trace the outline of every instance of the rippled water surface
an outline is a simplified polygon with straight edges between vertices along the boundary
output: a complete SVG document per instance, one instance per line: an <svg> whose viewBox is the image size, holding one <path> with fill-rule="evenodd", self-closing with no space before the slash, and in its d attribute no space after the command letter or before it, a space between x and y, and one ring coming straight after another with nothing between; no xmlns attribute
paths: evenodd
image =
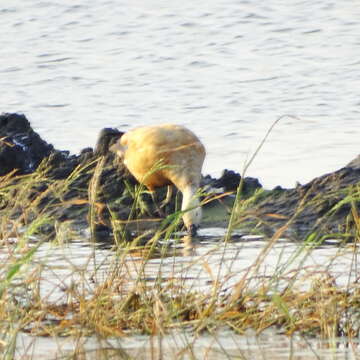
<svg viewBox="0 0 360 360"><path fill-rule="evenodd" d="M281 115L292 114L299 118L282 119L248 173L259 178L267 188L276 185L293 186L296 181L305 182L316 176L343 166L358 154L360 69L360 8L355 1L300 1L270 0L265 2L238 0L184 2L176 1L125 1L103 0L67 2L61 1L31 1L13 0L0 6L0 75L2 92L0 112L24 112L41 135L59 148L78 152L81 148L94 145L100 128L112 126L124 130L138 125L168 122L182 123L195 131L209 150L204 172L218 175L225 167L241 171L246 160L273 121Z"/></svg>

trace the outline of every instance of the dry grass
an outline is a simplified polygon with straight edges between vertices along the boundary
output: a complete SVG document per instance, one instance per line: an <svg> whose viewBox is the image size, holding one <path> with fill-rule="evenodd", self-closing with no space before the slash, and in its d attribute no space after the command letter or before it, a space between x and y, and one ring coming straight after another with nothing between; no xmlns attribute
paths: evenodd
<svg viewBox="0 0 360 360"><path fill-rule="evenodd" d="M103 337L120 337L131 334L163 335L175 329L190 329L194 334L213 333L214 329L229 328L240 335L250 328L259 333L272 326L289 335L296 332L305 335L318 335L329 340L343 335L351 339L359 337L360 323L358 312L360 304L360 290L356 273L360 223L357 207L359 200L359 187L351 187L343 201L352 205L346 232L353 234L350 268L344 270L349 279L346 285L338 285L330 270L317 271L305 268L304 262L327 237L319 231L308 236L285 261L278 265L271 276L262 274L261 265L294 219L304 208L306 202L300 204L293 217L268 240L252 263L230 287L229 280L236 275L232 269L237 259L226 262L227 247L232 241L231 234L240 218L246 218L246 212L253 199L243 200L239 189L231 217L227 234L215 250L220 252L218 267L208 261L206 255L193 257L183 273L178 273L175 265L173 274L162 273L167 257L173 257L176 263L177 248L169 245L183 240L176 231L183 212L177 211L160 223L155 232L146 233L146 245L140 245L144 235L132 236L129 243L127 227L133 222L135 210L125 222L114 218L112 224L116 240L109 251L113 256L103 259L96 243L87 244L92 249L85 262L92 266L79 267L69 258L67 278L74 276L77 280L70 285L62 278L53 286L62 292L62 299L54 302L40 293L51 264L34 259L42 246L50 241L54 248L65 248L74 233L72 228L57 224L54 214L54 208L68 205L65 194L69 186L86 167L77 169L68 179L52 183L46 178L46 167L41 167L35 174L17 177L13 174L0 178L0 204L1 208L0 229L1 255L0 284L0 348L10 358L15 352L17 333L28 333L40 336L72 336L76 338L92 335ZM90 228L92 232L100 218L98 202L99 178L104 164L101 159L96 165L88 192L88 198L71 200L80 203L88 202ZM207 292L188 284L189 274L196 278L200 266L211 279L207 285ZM157 268L149 282L147 268L153 258L159 259ZM134 192L134 209L141 209L141 188ZM332 212L341 204L337 204L323 221L330 221ZM344 255L343 248L339 247L336 259ZM54 229L46 235L47 228ZM44 201L46 206L37 206Z"/></svg>
<svg viewBox="0 0 360 360"><path fill-rule="evenodd" d="M305 333L320 334L325 337L344 335L351 337L359 335L358 320L353 317L360 302L360 294L356 281L343 288L339 287L329 273L324 273L306 292L296 289L296 280L303 269L299 268L288 277L286 268L280 273L269 278L264 277L255 289L248 286L249 281L259 275L259 267L282 235L288 224L281 228L266 244L240 280L225 294L226 281L218 273L212 274L212 265L203 260L202 264L213 279L212 289L205 293L187 287L181 276L173 279L161 277L161 265L154 284L147 285L144 270L149 260L155 257L162 259L172 255L165 241L180 237L173 234L182 212L177 213L162 223L157 231L148 237L147 246L138 246L137 238L119 248L113 247L113 251L119 255L111 264L104 278L88 286L89 279L83 276L83 283L67 289L65 300L60 304L51 304L40 297L41 269L35 267L29 274L24 272L45 239L41 236L34 238L38 231L52 220L44 209L38 214L29 215L50 190L32 197L27 195L40 177L36 175L13 179L9 176L2 179L1 193L4 201L9 203L1 218L2 262L0 289L1 301L0 319L2 324L16 324L18 330L44 335L68 335L76 333L90 334L95 333L105 336L120 336L129 330L149 334L164 333L169 329L191 325L195 332L226 325L240 333L250 327L259 331L274 325L279 326L288 334L298 331ZM322 240L314 233L297 251L293 258L310 256L311 252ZM138 257L137 278L127 281L127 261L135 252ZM352 206L352 213L357 235L353 247L353 257L357 258L358 227L360 223L356 207ZM274 285L274 277L288 279L288 284L279 291ZM90 204L90 214L94 212L96 197L92 194ZM7 194L14 192L18 195L11 202ZM24 214L15 219L19 205ZM94 245L93 258L97 257L97 250ZM20 203L18 196L29 201ZM59 199L59 189L54 187ZM97 167L94 177L99 175ZM91 188L91 194L97 193ZM53 246L65 246L61 243ZM354 198L348 201L358 201ZM20 307L21 302L26 305Z"/></svg>

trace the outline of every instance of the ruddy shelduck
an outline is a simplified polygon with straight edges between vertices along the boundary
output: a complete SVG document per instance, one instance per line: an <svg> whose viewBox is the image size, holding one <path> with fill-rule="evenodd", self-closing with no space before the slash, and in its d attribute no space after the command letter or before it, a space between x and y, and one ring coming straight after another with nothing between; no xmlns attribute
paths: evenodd
<svg viewBox="0 0 360 360"><path fill-rule="evenodd" d="M173 184L181 191L183 197L181 210L185 211L183 215L183 221L188 231L191 235L195 235L200 224L202 213L198 196L196 193L200 185L202 167L206 153L203 145L195 134L191 131L183 126L172 124L161 124L163 125L145 126L136 128L124 134L110 149L112 151L122 158L124 164L135 178L146 186L153 195L155 188Z"/></svg>

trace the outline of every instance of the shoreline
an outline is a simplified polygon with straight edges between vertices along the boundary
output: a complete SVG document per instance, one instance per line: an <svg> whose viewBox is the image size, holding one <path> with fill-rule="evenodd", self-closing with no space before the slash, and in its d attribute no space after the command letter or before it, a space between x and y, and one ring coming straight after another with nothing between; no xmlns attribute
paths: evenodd
<svg viewBox="0 0 360 360"><path fill-rule="evenodd" d="M135 199L131 189L136 189L138 184L128 171L107 149L124 133L116 129L106 128L101 131L95 149L89 147L82 150L79 155L72 155L67 151L58 150L41 138L33 129L25 116L18 114L1 114L0 119L0 176L19 182L19 177L35 175L27 197L42 197L36 206L38 214L46 212L56 223L68 221L81 228L87 225L93 228L94 233L98 233L105 237L114 232L113 223L135 219L142 219L148 223L150 219L156 218L161 222L156 213L156 208L149 194L145 190L140 199ZM316 178L306 184L287 189L278 186L271 190L264 190L258 179L247 177L241 182L241 176L234 171L225 169L220 177L216 179L209 175L203 176L202 185L204 191L202 196L204 213L202 227L215 224L227 227L237 188L242 182L241 200L253 199L244 207L246 211L237 216L235 227L272 235L283 226L288 225L285 234L296 241L305 237L313 231L319 231L323 234L342 233L349 222L348 217L351 212L351 204L344 201L353 187L360 182L360 155L346 166L336 171ZM169 216L179 209L179 196L175 194L165 212ZM161 189L156 193L160 202L165 196L165 189ZM14 190L10 197L16 197L19 191ZM0 213L7 209L7 205L3 203ZM52 186L58 193L49 191ZM46 196L41 196L42 192L49 192ZM66 188L62 188L63 182L67 183ZM133 209L135 201L139 202ZM25 222L31 220L32 214ZM329 222L327 216L332 216ZM5 195L2 202L6 202Z"/></svg>

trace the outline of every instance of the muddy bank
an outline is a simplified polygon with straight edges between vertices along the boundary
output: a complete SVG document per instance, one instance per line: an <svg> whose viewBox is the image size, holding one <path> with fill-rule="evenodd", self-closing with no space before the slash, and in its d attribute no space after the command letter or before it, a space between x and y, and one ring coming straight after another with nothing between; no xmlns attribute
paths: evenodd
<svg viewBox="0 0 360 360"><path fill-rule="evenodd" d="M343 234L351 240L353 234L358 231L357 226L359 226L357 217L360 204L360 155L344 167L331 173L316 178L304 185L300 185L292 189L284 189L278 187L266 194L263 199L260 199L253 209L255 214L254 219L264 231L272 233L281 226L289 223L289 229L288 234L296 238L301 238L316 231L322 234Z"/></svg>
<svg viewBox="0 0 360 360"><path fill-rule="evenodd" d="M24 115L14 114L2 114L0 118L0 173L2 185L7 184L6 191L0 192L0 213L11 219L20 219L25 225L45 213L51 220L42 227L45 232L53 232L60 223L69 222L81 228L86 227L91 223L95 232L104 236L110 236L115 223L133 219L159 219L160 217L150 195L146 193L139 198L135 191L137 183L122 164L108 149L123 133L116 129L102 129L96 147L83 149L79 155L72 155L67 151L58 150L41 138L33 129ZM282 225L289 223L288 236L301 237L317 228L324 232L347 232L346 226L351 226L351 206L357 206L356 187L360 178L360 156L342 169L315 179L309 183L292 189L275 188L271 191L259 191L253 200L243 208L238 217L237 226L261 232L272 233ZM226 226L235 195L228 195L204 205L204 226ZM203 178L203 188L211 195L236 191L241 179L240 175L230 170L224 170L223 175L217 180L208 175ZM262 188L258 179L245 177L242 189L246 199ZM164 210L165 215L173 213L178 208L182 197L174 192L171 202ZM157 194L158 202L165 198L166 189L160 189ZM349 191L353 191L354 197L351 201L346 201ZM21 202L12 201L19 196L23 197Z"/></svg>

